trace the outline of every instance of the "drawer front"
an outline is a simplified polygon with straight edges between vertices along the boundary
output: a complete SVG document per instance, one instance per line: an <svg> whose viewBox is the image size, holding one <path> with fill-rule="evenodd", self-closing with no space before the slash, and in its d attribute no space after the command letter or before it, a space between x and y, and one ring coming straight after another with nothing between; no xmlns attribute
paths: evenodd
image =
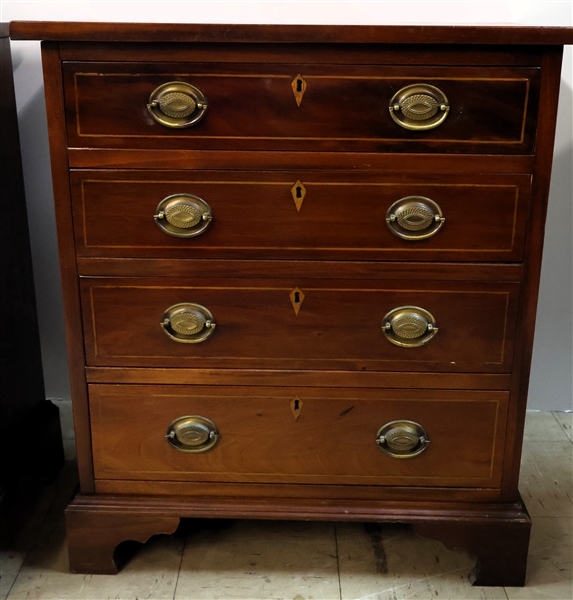
<svg viewBox="0 0 573 600"><path fill-rule="evenodd" d="M96 479L339 484L494 487L500 484L508 398L508 392L364 390L285 388L240 388L180 386L133 386L89 385L95 475ZM201 435L201 427L213 427L215 437L197 446L186 445L185 427L193 428ZM383 444L396 444L404 420L418 425L404 451ZM385 425L386 439L382 444L377 443L380 429ZM202 417L212 423L196 420L178 421L182 417ZM174 430L173 445L165 437ZM204 450L200 452L181 451L190 448ZM421 438L423 433L429 442L427 446ZM383 447L402 458L388 454Z"/></svg>
<svg viewBox="0 0 573 600"><path fill-rule="evenodd" d="M470 153L529 154L533 152L539 92L539 68L406 66L233 64L212 63L190 64L150 63L96 63L68 62L63 64L69 147L145 148L321 150L422 152L435 151ZM155 120L147 107L154 91L171 81L191 85L201 93L194 98L198 107L206 96L208 108L194 111L204 116L191 127L168 127ZM431 129L418 129L428 124L423 116L427 87L441 91L443 97L437 94L439 106L447 107L445 121ZM419 83L423 87L420 93L405 91L404 101L423 100L412 105L415 115L406 122L417 129L405 128L392 118L390 106L395 106L401 91ZM400 122L406 108L394 112Z"/></svg>
<svg viewBox="0 0 573 600"><path fill-rule="evenodd" d="M72 173L72 191L77 254L87 257L232 258L277 258L391 260L519 261L522 257L529 198L530 177L523 175L492 175L478 180L476 176L441 174L402 175L341 173L331 174L310 172L300 173L183 171L167 172L116 171L108 172L81 171ZM173 210L196 210L198 223L190 227L173 225L162 215L163 206L173 206ZM205 208L209 208L212 219L206 223L198 218ZM419 219L410 224L404 218ZM439 224L432 215L445 220Z"/></svg>
<svg viewBox="0 0 573 600"><path fill-rule="evenodd" d="M381 370L506 373L511 371L519 284L503 283L417 281L414 287L403 281L291 280L210 279L203 284L193 279L185 280L165 277L156 279L131 278L99 279L84 278L81 283L87 363L96 366L156 366L216 368L220 367L313 368L356 370ZM176 334L177 323L186 318L200 322L201 332L190 338ZM413 318L390 311L404 306L415 307ZM422 326L422 331L409 331L407 321L415 328ZM413 347L402 347L422 341L427 343ZM217 328L209 327L207 321L214 322ZM181 343L191 339L197 343Z"/></svg>

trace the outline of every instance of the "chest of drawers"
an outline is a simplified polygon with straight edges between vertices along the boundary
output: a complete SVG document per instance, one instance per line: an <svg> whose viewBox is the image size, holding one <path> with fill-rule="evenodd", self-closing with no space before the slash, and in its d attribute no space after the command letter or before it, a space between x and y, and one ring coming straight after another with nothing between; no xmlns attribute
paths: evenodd
<svg viewBox="0 0 573 600"><path fill-rule="evenodd" d="M92 573L114 572L113 549L119 542L174 531L182 517L399 521L413 524L418 533L469 549L479 557L474 580L481 585L523 585L531 520L518 494L519 465L560 74L561 44L573 42L571 29L439 27L298 27L13 23L12 36L21 39L43 39L43 55L81 490L67 510L71 570Z"/></svg>

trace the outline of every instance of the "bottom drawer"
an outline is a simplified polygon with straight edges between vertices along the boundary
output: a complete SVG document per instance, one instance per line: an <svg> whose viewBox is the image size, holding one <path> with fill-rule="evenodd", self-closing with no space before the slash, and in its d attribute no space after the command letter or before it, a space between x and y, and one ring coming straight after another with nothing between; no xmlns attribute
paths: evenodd
<svg viewBox="0 0 573 600"><path fill-rule="evenodd" d="M117 479L167 481L289 483L431 486L500 487L509 392L467 391L212 387L188 386L132 386L103 384L89 386L95 479ZM205 419L181 419L198 416Z"/></svg>

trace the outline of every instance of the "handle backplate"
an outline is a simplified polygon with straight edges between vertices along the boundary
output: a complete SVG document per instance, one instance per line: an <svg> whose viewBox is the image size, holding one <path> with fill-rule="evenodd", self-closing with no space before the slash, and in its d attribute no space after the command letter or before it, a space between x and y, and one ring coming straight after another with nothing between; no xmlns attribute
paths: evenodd
<svg viewBox="0 0 573 600"><path fill-rule="evenodd" d="M450 107L447 97L441 90L434 86L424 83L406 86L398 91L390 100L389 111L392 118L397 124L406 129L418 131L432 129L444 122L449 113Z"/></svg>
<svg viewBox="0 0 573 600"><path fill-rule="evenodd" d="M382 321L382 330L386 338L392 343L399 346L410 348L422 346L428 342L437 334L438 330L435 319L431 313L422 308L414 306L401 306L392 310L385 315Z"/></svg>
<svg viewBox="0 0 573 600"><path fill-rule="evenodd" d="M185 82L176 81L163 84L155 89L150 96L147 108L153 119L165 127L174 128L184 128L192 126L199 122L205 115L208 105L205 95L196 87Z"/></svg>
<svg viewBox="0 0 573 600"><path fill-rule="evenodd" d="M190 303L180 303L171 306L164 312L160 324L163 331L170 339L180 343L199 343L204 341L210 337L214 332L216 325L212 313L206 308L198 304Z"/></svg>
<svg viewBox="0 0 573 600"><path fill-rule="evenodd" d="M168 428L165 437L170 444L178 450L182 452L193 453L199 453L208 451L216 444L219 438L219 434L216 425L210 420L203 416L188 416L180 417L171 423Z"/></svg>
<svg viewBox="0 0 573 600"><path fill-rule="evenodd" d="M169 235L176 237L184 238L195 237L203 233L209 226L213 218L210 206L202 199L196 196L189 194L181 193L169 196L165 198L158 204L154 217L155 221L159 228Z"/></svg>
<svg viewBox="0 0 573 600"><path fill-rule="evenodd" d="M391 232L398 237L411 241L417 241L429 238L437 233L441 228L445 221L440 206L435 202L428 198L420 196L409 196L400 199L392 204L389 208L386 214L386 222Z"/></svg>
<svg viewBox="0 0 573 600"><path fill-rule="evenodd" d="M376 435L376 442L381 450L394 458L412 458L417 456L425 450L430 442L427 434L425 430L420 424L406 420L400 420L387 423L379 429Z"/></svg>

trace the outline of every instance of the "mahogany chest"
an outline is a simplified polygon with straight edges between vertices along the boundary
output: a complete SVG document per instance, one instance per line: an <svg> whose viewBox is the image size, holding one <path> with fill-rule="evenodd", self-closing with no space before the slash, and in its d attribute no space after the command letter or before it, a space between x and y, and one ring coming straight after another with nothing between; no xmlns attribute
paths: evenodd
<svg viewBox="0 0 573 600"><path fill-rule="evenodd" d="M480 585L523 585L531 521L518 493L519 466L557 106L562 45L573 41L572 29L469 27L337 27L12 23L13 38L45 40L42 45L81 489L67 510L71 570L89 573L114 572L113 549L122 541L175 531L181 517L402 521L413 524L418 533L469 549L479 557L474 580Z"/></svg>

